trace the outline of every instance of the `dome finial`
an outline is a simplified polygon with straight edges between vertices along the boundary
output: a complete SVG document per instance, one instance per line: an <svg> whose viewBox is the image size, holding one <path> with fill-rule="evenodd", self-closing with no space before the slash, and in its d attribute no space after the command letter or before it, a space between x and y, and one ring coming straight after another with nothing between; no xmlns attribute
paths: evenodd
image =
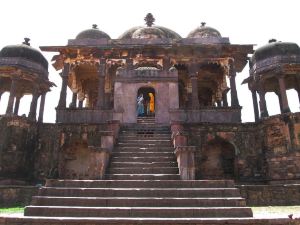
<svg viewBox="0 0 300 225"><path fill-rule="evenodd" d="M30 46L30 42L29 44L30 38L25 37L24 40L25 41L21 43L24 44L28 46Z"/></svg>
<svg viewBox="0 0 300 225"><path fill-rule="evenodd" d="M273 38L269 40L269 43L273 43L278 41L277 40Z"/></svg>
<svg viewBox="0 0 300 225"><path fill-rule="evenodd" d="M201 22L201 27L204 27L206 24L206 22Z"/></svg>
<svg viewBox="0 0 300 225"><path fill-rule="evenodd" d="M92 27L94 29L98 29L98 28L97 24L93 24Z"/></svg>
<svg viewBox="0 0 300 225"><path fill-rule="evenodd" d="M151 27L154 23L155 19L151 13L148 13L144 19L146 21L146 25L149 27Z"/></svg>

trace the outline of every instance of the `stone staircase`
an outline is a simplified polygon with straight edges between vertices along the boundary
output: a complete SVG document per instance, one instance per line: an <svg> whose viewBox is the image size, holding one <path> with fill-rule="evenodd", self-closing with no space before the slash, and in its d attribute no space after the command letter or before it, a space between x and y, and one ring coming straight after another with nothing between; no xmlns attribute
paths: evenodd
<svg viewBox="0 0 300 225"><path fill-rule="evenodd" d="M161 223L177 224L174 218L184 221L193 218L200 221L204 218L248 218L253 216L250 208L246 207L245 200L240 197L239 189L235 188L233 180L204 180L182 181L178 173L178 169L170 139L170 127L155 124L149 118L142 120L137 124L124 126L120 132L118 143L113 153L107 175L107 180L47 180L46 185L39 190L39 195L32 198L32 205L25 208L25 217L36 218L61 218L61 222L65 219L76 218L83 224L97 224L96 221L102 221L98 224L109 224L118 221L119 224L135 224L139 220L143 224L153 224L155 220L165 220Z"/></svg>

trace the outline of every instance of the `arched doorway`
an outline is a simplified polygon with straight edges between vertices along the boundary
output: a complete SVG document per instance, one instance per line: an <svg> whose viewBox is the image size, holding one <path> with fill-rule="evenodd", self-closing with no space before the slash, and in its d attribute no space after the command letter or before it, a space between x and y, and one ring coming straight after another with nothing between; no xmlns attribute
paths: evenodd
<svg viewBox="0 0 300 225"><path fill-rule="evenodd" d="M203 179L233 179L235 176L235 148L232 144L225 140L220 138L217 138L212 141L208 142L204 147L202 151L200 166L200 177Z"/></svg>
<svg viewBox="0 0 300 225"><path fill-rule="evenodd" d="M137 96L137 116L140 117L155 117L155 92L154 88L150 87L142 87L138 89ZM142 95L142 99L141 97Z"/></svg>

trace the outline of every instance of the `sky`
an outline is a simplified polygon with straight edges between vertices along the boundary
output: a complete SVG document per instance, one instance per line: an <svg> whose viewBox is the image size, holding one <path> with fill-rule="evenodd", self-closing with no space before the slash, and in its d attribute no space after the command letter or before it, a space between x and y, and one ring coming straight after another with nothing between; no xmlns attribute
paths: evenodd
<svg viewBox="0 0 300 225"><path fill-rule="evenodd" d="M132 27L144 24L144 18L147 13L151 12L156 19L155 24L172 29L184 37L203 22L219 31L223 37L229 37L232 44L255 44L255 49L264 45L272 38L282 41L294 42L300 44L300 12L300 0L253 0L249 1L239 0L147 0L86 0L82 1L76 0L25 0L0 0L0 6L1 10L0 17L1 34L0 39L0 48L12 44L22 44L24 36L31 38L31 47L66 45L68 39L74 39L80 31L91 28L93 24L98 24L99 29L107 33L113 38L118 38L123 32ZM49 79L57 85L51 92L47 93L44 118L44 122L55 122L55 111L59 98L61 79L58 73L51 65L50 60L55 53L43 53L49 62ZM238 95L242 109L242 122L250 122L254 120L251 93L246 85L240 85L244 79L249 76L249 69L247 65L242 72L237 74L236 80ZM279 110L278 98L272 92L266 95L268 110L271 115L278 114ZM293 112L299 111L299 102L295 90L289 90L287 93L290 107ZM19 114L28 114L31 96L25 96L21 101ZM4 113L7 105L8 93L2 96L0 104L0 114ZM68 102L71 102L71 94L68 92Z"/></svg>

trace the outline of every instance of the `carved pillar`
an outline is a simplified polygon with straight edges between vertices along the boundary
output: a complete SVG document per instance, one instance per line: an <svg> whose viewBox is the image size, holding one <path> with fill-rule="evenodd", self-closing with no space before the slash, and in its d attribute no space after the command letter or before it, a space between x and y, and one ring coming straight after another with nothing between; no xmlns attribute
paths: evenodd
<svg viewBox="0 0 300 225"><path fill-rule="evenodd" d="M181 180L194 180L195 178L195 157L196 147L194 146L177 146L175 152L174 152L177 158L178 165L179 169L179 172Z"/></svg>
<svg viewBox="0 0 300 225"><path fill-rule="evenodd" d="M38 87L34 87L34 90L31 103L30 107L30 111L28 115L28 118L34 120L36 120L36 113L37 107L37 103L39 96L39 92Z"/></svg>
<svg viewBox="0 0 300 225"><path fill-rule="evenodd" d="M6 114L12 114L13 112L14 101L16 92L17 81L14 79L13 78L11 82L10 93L8 101L7 109L6 110Z"/></svg>
<svg viewBox="0 0 300 225"><path fill-rule="evenodd" d="M277 95L279 103L280 109L281 114L283 111L282 104L282 100L280 92L279 93L277 92L274 93Z"/></svg>
<svg viewBox="0 0 300 225"><path fill-rule="evenodd" d="M41 96L40 104L39 113L38 122L42 122L41 123L43 122L44 109L45 101L46 93L43 93Z"/></svg>
<svg viewBox="0 0 300 225"><path fill-rule="evenodd" d="M253 105L255 120L256 123L259 119L259 115L258 104L257 99L256 90L252 89L251 91L252 95Z"/></svg>
<svg viewBox="0 0 300 225"><path fill-rule="evenodd" d="M1 101L2 94L5 92L0 92L0 103Z"/></svg>
<svg viewBox="0 0 300 225"><path fill-rule="evenodd" d="M265 92L263 88L261 87L260 87L258 91L259 96L260 100L259 103L260 108L260 112L262 119L263 117L267 117L269 116L266 104L265 96ZM262 82L261 80L260 82ZM262 84L260 85L262 86Z"/></svg>
<svg viewBox="0 0 300 225"><path fill-rule="evenodd" d="M61 88L60 97L59 101L58 106L57 108L62 109L66 108L66 104L67 90L68 77L70 68L70 64L66 63L65 62L63 70L61 74L62 80L62 84Z"/></svg>
<svg viewBox="0 0 300 225"><path fill-rule="evenodd" d="M222 105L220 100L217 100L216 103L217 103L217 107L221 107Z"/></svg>
<svg viewBox="0 0 300 225"><path fill-rule="evenodd" d="M280 96L282 104L282 108L281 113L285 113L290 112L290 107L289 109L288 101L286 93L286 88L284 76L279 76L278 80L280 89Z"/></svg>
<svg viewBox="0 0 300 225"><path fill-rule="evenodd" d="M77 93L73 93L72 96L72 101L70 105L70 108L74 108L73 109L77 107Z"/></svg>
<svg viewBox="0 0 300 225"><path fill-rule="evenodd" d="M14 115L18 115L19 108L21 96L19 94L18 97L17 95L15 99L17 100L15 100L14 113L13 111Z"/></svg>
<svg viewBox="0 0 300 225"><path fill-rule="evenodd" d="M192 109L197 109L199 108L199 104L198 89L198 80L196 75L192 75L190 79L191 79L192 89Z"/></svg>
<svg viewBox="0 0 300 225"><path fill-rule="evenodd" d="M234 62L231 58L229 61L229 76L231 92L231 106L234 107L240 107L239 102L237 94L236 85L235 76L236 78L236 73L234 65Z"/></svg>
<svg viewBox="0 0 300 225"><path fill-rule="evenodd" d="M228 105L227 94L230 89L229 88L227 89L224 91L223 90L222 97L223 107L228 107Z"/></svg>
<svg viewBox="0 0 300 225"><path fill-rule="evenodd" d="M97 109L103 109L104 107L104 98L105 78L105 70L106 64L105 60L101 59L100 64L98 70L98 90L97 105Z"/></svg>
<svg viewBox="0 0 300 225"><path fill-rule="evenodd" d="M79 100L79 103L78 108L82 109L83 107L83 100Z"/></svg>

